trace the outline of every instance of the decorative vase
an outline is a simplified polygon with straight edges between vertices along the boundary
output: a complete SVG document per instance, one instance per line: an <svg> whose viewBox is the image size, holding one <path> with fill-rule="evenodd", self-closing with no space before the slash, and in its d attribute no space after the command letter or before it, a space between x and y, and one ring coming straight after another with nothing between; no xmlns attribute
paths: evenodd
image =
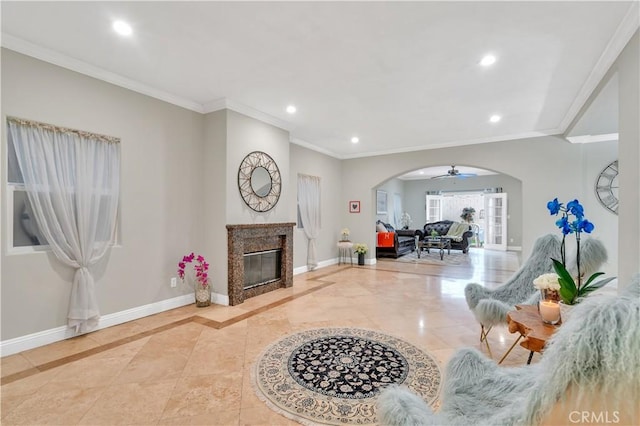
<svg viewBox="0 0 640 426"><path fill-rule="evenodd" d="M205 307L210 306L211 302L211 289L208 281L204 287L201 283L197 282L195 284L195 302L197 307Z"/></svg>
<svg viewBox="0 0 640 426"><path fill-rule="evenodd" d="M560 307L560 314L562 323L566 323L570 317L573 309L576 305L570 305L563 303L565 302L560 301L559 305Z"/></svg>
<svg viewBox="0 0 640 426"><path fill-rule="evenodd" d="M358 265L365 265L365 254L363 253L358 253Z"/></svg>

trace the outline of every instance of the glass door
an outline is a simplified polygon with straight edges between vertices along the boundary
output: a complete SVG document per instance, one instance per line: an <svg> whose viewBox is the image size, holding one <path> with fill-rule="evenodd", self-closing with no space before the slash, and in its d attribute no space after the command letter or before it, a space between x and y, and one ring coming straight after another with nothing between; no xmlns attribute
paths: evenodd
<svg viewBox="0 0 640 426"><path fill-rule="evenodd" d="M485 203L485 241L484 248L489 249L507 251L507 193L493 193L484 195Z"/></svg>
<svg viewBox="0 0 640 426"><path fill-rule="evenodd" d="M426 195L426 223L431 223L436 222L442 220L442 201L443 197L440 195Z"/></svg>

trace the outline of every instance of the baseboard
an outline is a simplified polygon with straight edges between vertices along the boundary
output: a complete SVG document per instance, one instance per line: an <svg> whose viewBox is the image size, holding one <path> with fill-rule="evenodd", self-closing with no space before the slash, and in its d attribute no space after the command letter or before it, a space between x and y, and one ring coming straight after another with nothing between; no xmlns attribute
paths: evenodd
<svg viewBox="0 0 640 426"><path fill-rule="evenodd" d="M324 261L320 261L317 266L316 269L323 268L328 266L333 265L338 263L338 258L334 258ZM299 267L293 269L293 275L298 275L310 271L310 270L307 265Z"/></svg>
<svg viewBox="0 0 640 426"><path fill-rule="evenodd" d="M507 251L522 251L522 247L520 246L507 246Z"/></svg>
<svg viewBox="0 0 640 426"><path fill-rule="evenodd" d="M227 295L220 294L216 293L212 293L212 303L216 304L221 305L229 306L229 296Z"/></svg>
<svg viewBox="0 0 640 426"><path fill-rule="evenodd" d="M194 296L192 292L181 296L137 307L114 313L101 316L97 327L94 331L120 324L165 311L194 303ZM63 326L3 341L0 342L0 356L3 357L77 336L73 330L66 326ZM211 298L216 303L225 299L228 306L228 296L214 293Z"/></svg>

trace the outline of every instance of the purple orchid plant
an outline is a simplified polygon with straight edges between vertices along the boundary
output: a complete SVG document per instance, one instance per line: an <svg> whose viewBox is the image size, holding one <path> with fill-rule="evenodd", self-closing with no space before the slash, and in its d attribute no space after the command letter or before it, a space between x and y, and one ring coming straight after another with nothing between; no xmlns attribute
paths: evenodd
<svg viewBox="0 0 640 426"><path fill-rule="evenodd" d="M203 256L199 255L196 257L193 252L192 254L183 257L182 261L178 263L178 275L183 282L185 278L185 272L186 264L194 262L194 258L197 263L193 265L196 273L196 280L203 288L207 287L208 283L208 272L209 264L205 260Z"/></svg>

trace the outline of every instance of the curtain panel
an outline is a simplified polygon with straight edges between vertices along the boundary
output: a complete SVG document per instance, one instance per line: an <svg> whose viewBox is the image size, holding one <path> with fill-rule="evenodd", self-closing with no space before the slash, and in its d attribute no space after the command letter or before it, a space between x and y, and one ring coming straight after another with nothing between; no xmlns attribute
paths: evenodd
<svg viewBox="0 0 640 426"><path fill-rule="evenodd" d="M14 146L19 167L36 222L56 257L63 263L75 269L71 290L67 324L78 332L92 331L97 325L100 316L90 266L99 261L114 242L119 198L120 154L119 139L27 120L8 118L8 134Z"/></svg>
<svg viewBox="0 0 640 426"><path fill-rule="evenodd" d="M307 266L309 270L315 269L318 265L316 257L316 240L319 234L321 225L320 218L320 200L321 190L319 177L298 174L298 202L303 229L308 241L308 245Z"/></svg>

